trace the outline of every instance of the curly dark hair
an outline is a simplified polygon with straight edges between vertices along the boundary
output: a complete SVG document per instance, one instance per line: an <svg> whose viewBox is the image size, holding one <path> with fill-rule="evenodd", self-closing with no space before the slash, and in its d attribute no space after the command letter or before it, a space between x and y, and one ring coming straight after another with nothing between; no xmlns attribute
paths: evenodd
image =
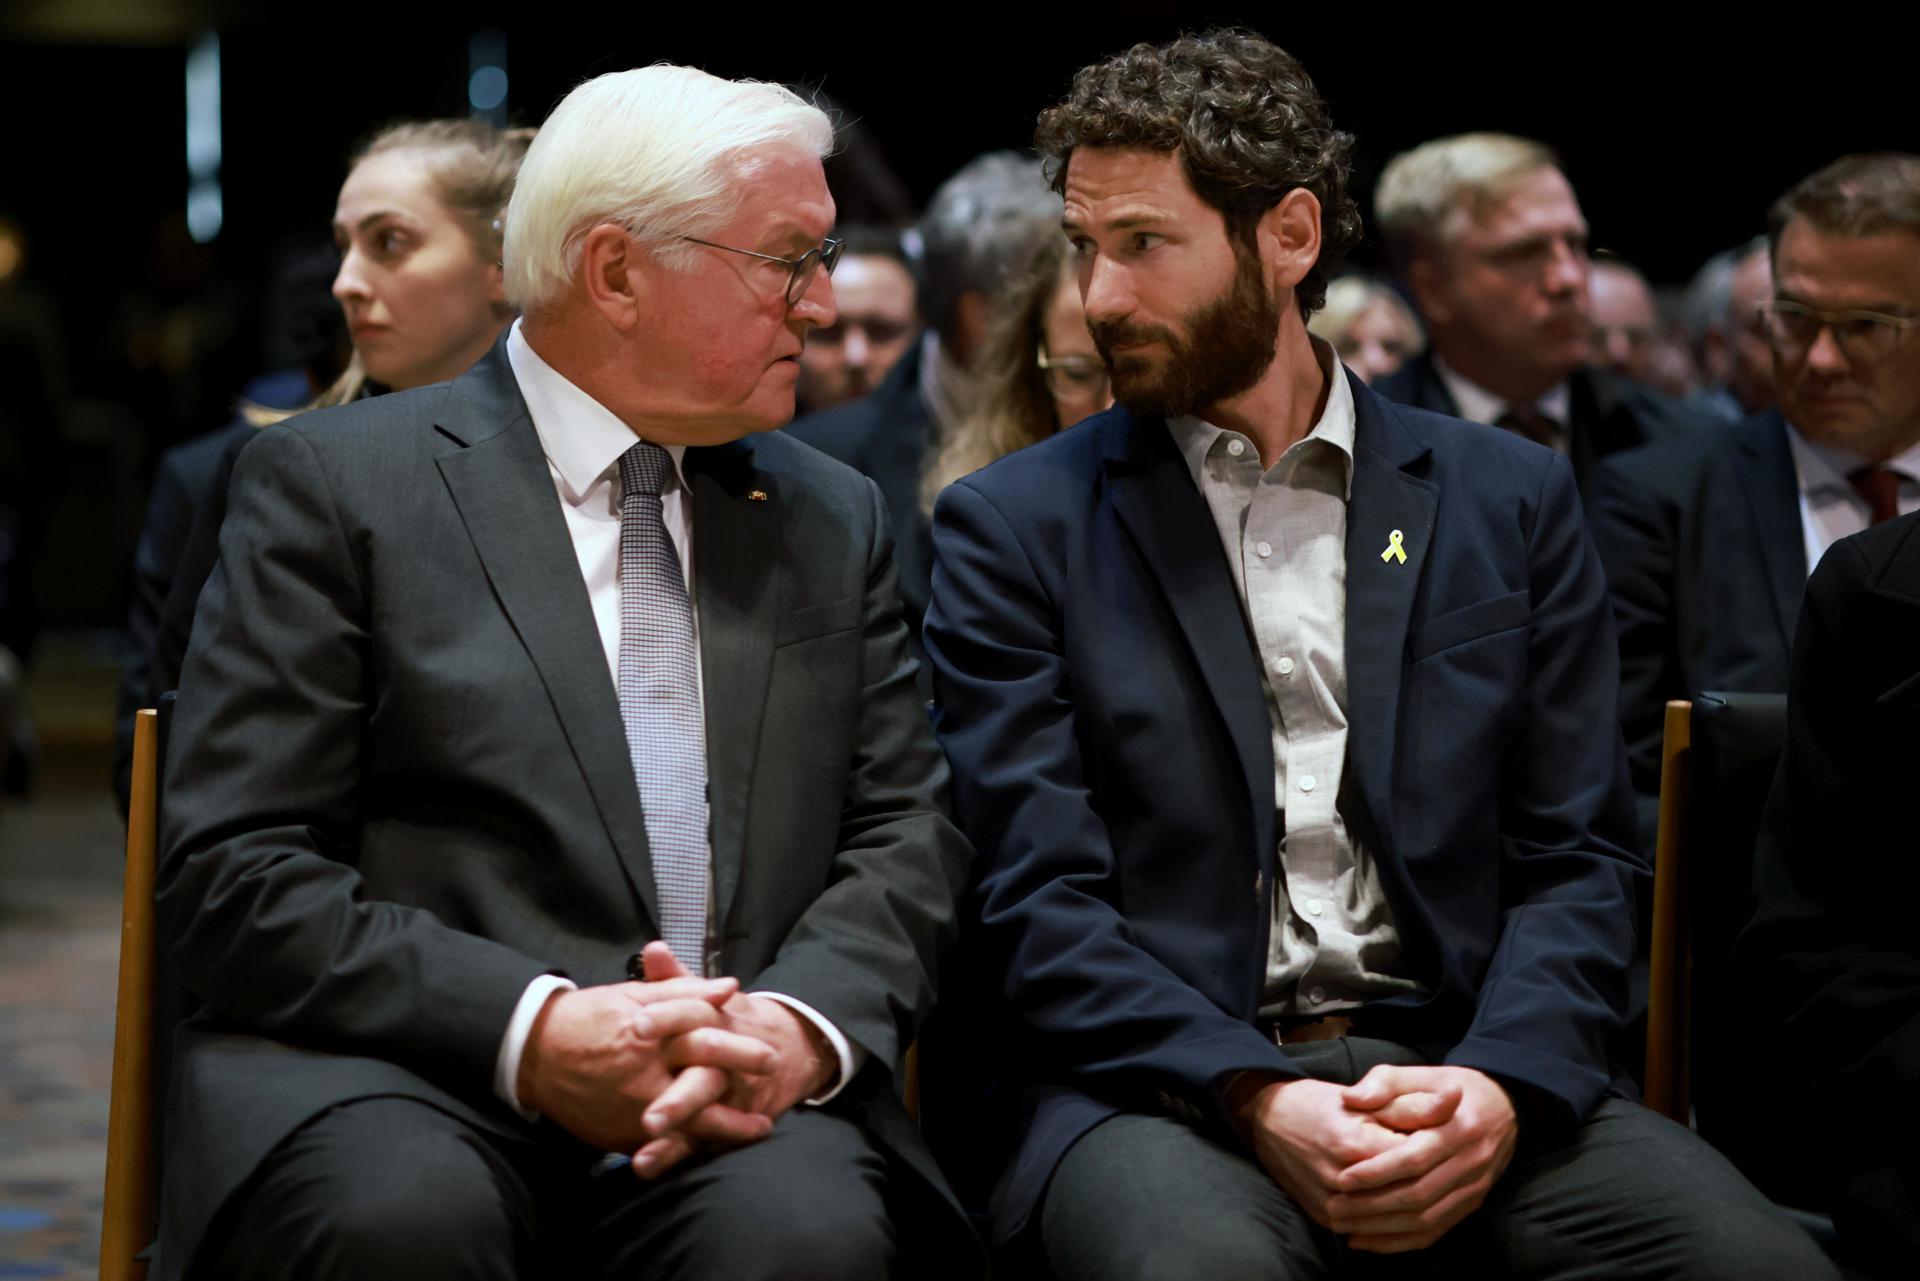
<svg viewBox="0 0 1920 1281"><path fill-rule="evenodd" d="M1067 163L1076 147L1111 147L1178 153L1195 194L1224 215L1229 234L1243 252L1252 250L1257 221L1293 189L1305 188L1318 199L1322 212L1322 247L1319 260L1296 288L1296 301L1304 318L1321 307L1337 261L1361 240L1360 210L1347 191L1353 135L1334 129L1326 104L1299 61L1266 39L1246 30L1229 29L1182 36L1160 47L1144 43L1076 73L1067 100L1040 113L1034 141L1056 190L1064 190Z"/></svg>

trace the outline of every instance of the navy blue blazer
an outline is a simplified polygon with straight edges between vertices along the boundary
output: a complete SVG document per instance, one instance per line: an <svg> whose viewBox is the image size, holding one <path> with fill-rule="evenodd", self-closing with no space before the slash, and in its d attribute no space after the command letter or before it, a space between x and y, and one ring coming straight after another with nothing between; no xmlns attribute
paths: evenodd
<svg viewBox="0 0 1920 1281"><path fill-rule="evenodd" d="M1163 422L1114 409L948 487L935 509L933 597L924 632L937 694L936 727L954 771L957 813L980 853L961 964L990 988L960 1002L999 1022L977 1034L990 1106L969 1110L970 1140L986 1159L994 1235L1003 1241L1024 1225L1067 1146L1116 1111L1181 1103L1221 1125L1219 1090L1240 1070L1297 1074L1255 1020L1265 974L1277 840L1271 738L1255 648L1209 511ZM1439 1062L1475 1067L1504 1079L1542 1133L1586 1115L1614 1078L1607 1047L1623 1012L1633 941L1633 814L1616 713L1617 661L1606 587L1567 460L1509 433L1391 404L1351 378L1358 423L1347 538L1348 763L1341 810L1375 857L1420 993L1368 1007L1367 1034L1407 1043ZM1392 530L1401 530L1406 563L1383 558Z"/></svg>
<svg viewBox="0 0 1920 1281"><path fill-rule="evenodd" d="M1623 723L1631 775L1640 797L1643 849L1652 850L1657 808L1665 702L1712 690L1784 692L1793 633L1808 572L1797 481L1785 420L1773 409L1738 425L1671 439L1607 458L1592 473L1588 506L1594 537L1609 577L1621 650Z"/></svg>

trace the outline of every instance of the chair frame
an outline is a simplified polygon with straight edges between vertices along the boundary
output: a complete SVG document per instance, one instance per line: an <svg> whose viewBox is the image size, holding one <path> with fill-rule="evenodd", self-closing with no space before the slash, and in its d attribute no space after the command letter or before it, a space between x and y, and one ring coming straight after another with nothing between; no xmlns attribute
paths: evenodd
<svg viewBox="0 0 1920 1281"><path fill-rule="evenodd" d="M1691 701L1674 699L1665 705L1655 864L1644 1098L1646 1106L1686 1127L1690 1122L1690 949L1687 927L1686 843L1692 800Z"/></svg>
<svg viewBox="0 0 1920 1281"><path fill-rule="evenodd" d="M104 1281L144 1281L149 1265L138 1257L153 1240L155 1221L152 1078L155 983L154 887L157 855L159 724L156 709L142 709L136 713L131 799L129 811L99 1276Z"/></svg>

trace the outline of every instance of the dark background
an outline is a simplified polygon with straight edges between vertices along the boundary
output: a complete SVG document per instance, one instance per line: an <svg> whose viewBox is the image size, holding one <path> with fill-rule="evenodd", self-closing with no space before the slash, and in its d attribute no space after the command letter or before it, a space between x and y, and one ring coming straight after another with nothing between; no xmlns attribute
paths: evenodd
<svg viewBox="0 0 1920 1281"><path fill-rule="evenodd" d="M28 253L22 274L0 290L0 314L28 306L49 319L48 375L61 435L71 443L62 484L108 495L106 511L80 501L52 526L39 582L50 625L107 624L119 617L127 553L156 449L223 422L243 381L281 359L270 286L274 264L301 246L322 243L351 143L390 119L466 113L469 37L480 28L505 34L511 121L535 124L570 86L596 73L663 59L700 65L720 75L819 83L871 129L917 202L977 151L1026 144L1035 112L1063 94L1074 68L1130 43L1233 20L1253 25L1300 57L1359 144L1355 185L1364 210L1381 163L1424 138L1479 127L1538 136L1560 150L1594 230L1594 243L1640 264L1657 283L1682 283L1706 256L1760 231L1766 205L1796 178L1849 150L1920 147L1910 46L1869 30L1804 32L1808 14L1699 21L1690 10L1479 10L1450 5L1413 19L1374 5L1295 15L1282 6L1207 9L1141 5L676 9L647 4L265 6L173 0L7 0L0 4L0 118L9 122L0 215L20 229ZM224 227L212 245L194 246L185 233L185 52L208 29L221 39Z"/></svg>

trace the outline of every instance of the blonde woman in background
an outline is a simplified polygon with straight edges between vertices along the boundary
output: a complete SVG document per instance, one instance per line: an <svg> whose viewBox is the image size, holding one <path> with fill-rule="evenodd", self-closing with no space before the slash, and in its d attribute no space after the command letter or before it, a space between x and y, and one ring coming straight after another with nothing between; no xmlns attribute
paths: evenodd
<svg viewBox="0 0 1920 1281"><path fill-rule="evenodd" d="M332 230L341 259L332 287L349 331L354 352L344 372L301 411L242 404L240 417L253 428L265 427L307 409L335 406L368 395L422 386L456 377L488 350L514 316L501 290L502 217L533 130L502 131L470 119L446 119L397 123L377 133L355 152L337 201ZM215 561L232 463L253 433L237 424L169 451L160 463L146 525L136 552L127 650L122 663L114 782L124 809L130 772L133 713L176 685L195 605Z"/></svg>
<svg viewBox="0 0 1920 1281"><path fill-rule="evenodd" d="M333 284L355 351L346 371L305 409L329 407L366 395L444 382L463 372L490 348L515 314L505 303L499 266L503 213L533 129L501 131L473 119L446 119L395 124L383 130L357 151L338 198L332 232L342 260ZM259 426L291 416L283 411L248 414Z"/></svg>
<svg viewBox="0 0 1920 1281"><path fill-rule="evenodd" d="M1308 320L1309 331L1331 343L1342 361L1367 384L1396 371L1407 360L1420 353L1425 347L1424 331L1410 307L1387 285L1363 276L1349 274L1330 283L1325 306Z"/></svg>
<svg viewBox="0 0 1920 1281"><path fill-rule="evenodd" d="M1113 405L1107 370L1087 329L1080 295L1064 237L1048 236L1039 244L1024 272L996 299L987 344L980 362L981 395L975 408L931 456L921 487L921 507L929 513L944 486L1014 451L1045 438Z"/></svg>

